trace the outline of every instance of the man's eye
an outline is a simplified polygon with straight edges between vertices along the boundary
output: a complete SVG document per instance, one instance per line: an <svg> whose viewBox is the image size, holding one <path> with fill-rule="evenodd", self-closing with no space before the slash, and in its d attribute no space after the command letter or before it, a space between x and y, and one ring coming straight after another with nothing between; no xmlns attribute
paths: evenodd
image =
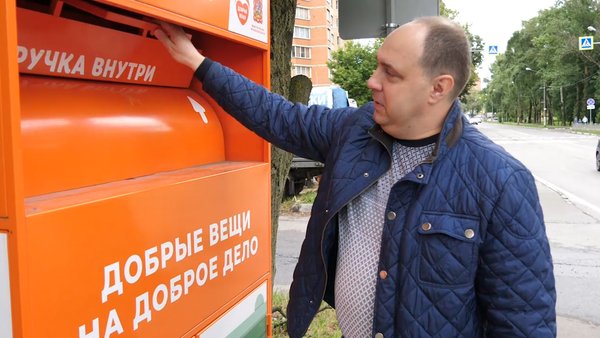
<svg viewBox="0 0 600 338"><path fill-rule="evenodd" d="M386 67L385 66L384 71L387 76L394 77L398 76L398 74L392 69L388 67Z"/></svg>

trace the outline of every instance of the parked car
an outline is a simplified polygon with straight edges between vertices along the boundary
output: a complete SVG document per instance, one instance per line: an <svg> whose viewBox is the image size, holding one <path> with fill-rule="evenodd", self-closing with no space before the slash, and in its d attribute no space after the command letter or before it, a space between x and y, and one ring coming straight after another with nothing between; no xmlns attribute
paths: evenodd
<svg viewBox="0 0 600 338"><path fill-rule="evenodd" d="M286 179L286 185L284 191L284 197L287 197L297 195L303 190L308 180L310 180L314 177L321 175L323 171L324 167L323 163L296 156L294 156L288 176Z"/></svg>
<svg viewBox="0 0 600 338"><path fill-rule="evenodd" d="M596 167L597 171L600 171L600 140L599 138L596 150Z"/></svg>
<svg viewBox="0 0 600 338"><path fill-rule="evenodd" d="M479 116L472 116L474 117L470 117L469 120L470 124L473 124L477 125L482 122L482 118Z"/></svg>

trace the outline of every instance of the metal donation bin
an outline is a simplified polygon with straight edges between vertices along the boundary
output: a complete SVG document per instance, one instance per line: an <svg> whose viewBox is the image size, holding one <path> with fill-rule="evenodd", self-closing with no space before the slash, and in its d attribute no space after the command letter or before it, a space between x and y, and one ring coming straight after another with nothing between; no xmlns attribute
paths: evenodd
<svg viewBox="0 0 600 338"><path fill-rule="evenodd" d="M258 83L269 86L268 0L108 0L98 1L76 0L2 0L0 4L0 114L0 144L2 151L0 179L0 337L262 337L271 335L270 145L223 112L202 90L192 71L174 61L152 33L157 19L181 25L205 55L234 69Z"/></svg>

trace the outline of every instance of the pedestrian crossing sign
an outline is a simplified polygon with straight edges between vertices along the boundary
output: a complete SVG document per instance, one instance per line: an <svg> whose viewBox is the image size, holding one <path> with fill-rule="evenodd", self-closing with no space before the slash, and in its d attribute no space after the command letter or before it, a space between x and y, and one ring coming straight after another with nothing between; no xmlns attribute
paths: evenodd
<svg viewBox="0 0 600 338"><path fill-rule="evenodd" d="M593 50L594 41L593 40L593 36L581 36L583 37L579 37L579 50Z"/></svg>
<svg viewBox="0 0 600 338"><path fill-rule="evenodd" d="M498 54L498 46L496 45L490 45L488 48L488 52L490 55L494 54Z"/></svg>

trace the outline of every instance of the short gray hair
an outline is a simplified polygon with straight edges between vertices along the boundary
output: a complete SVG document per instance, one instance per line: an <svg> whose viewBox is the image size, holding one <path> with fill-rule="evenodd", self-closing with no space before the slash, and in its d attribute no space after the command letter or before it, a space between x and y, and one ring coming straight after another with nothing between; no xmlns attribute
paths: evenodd
<svg viewBox="0 0 600 338"><path fill-rule="evenodd" d="M450 74L454 79L454 87L451 93L454 98L458 97L466 85L470 77L471 71L471 53L470 44L466 34L463 28L449 19L441 16L432 16L428 17L420 17L411 22L423 25L427 28L423 43L423 47L420 64L426 74L432 77L438 76L444 74Z"/></svg>

